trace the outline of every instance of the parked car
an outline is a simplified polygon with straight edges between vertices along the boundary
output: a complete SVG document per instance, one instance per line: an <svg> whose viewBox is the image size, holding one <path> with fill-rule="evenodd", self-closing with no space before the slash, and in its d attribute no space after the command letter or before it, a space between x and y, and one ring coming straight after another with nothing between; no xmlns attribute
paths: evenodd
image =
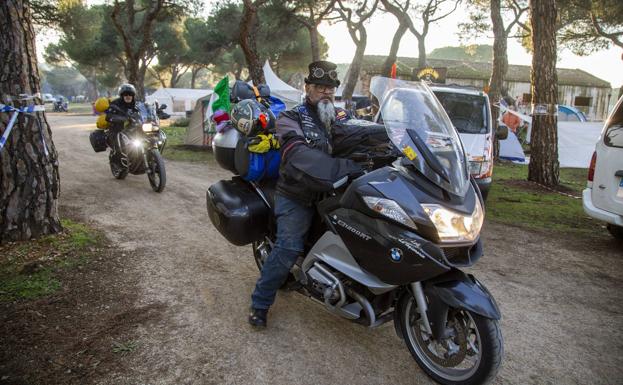
<svg viewBox="0 0 623 385"><path fill-rule="evenodd" d="M608 230L615 238L623 240L623 95L611 113L605 124L598 141L590 163L587 180L587 187L583 192L583 207L586 214L593 218L606 222Z"/></svg>
<svg viewBox="0 0 623 385"><path fill-rule="evenodd" d="M457 130L468 158L470 172L479 186L482 195L485 200L491 187L493 168L493 146L492 119L487 94L475 88L451 85L435 85L430 87L445 109L454 126ZM508 136L508 128L501 124L496 134L501 141Z"/></svg>
<svg viewBox="0 0 623 385"><path fill-rule="evenodd" d="M54 96L53 95L49 93L46 93L42 96L44 104L45 103L52 103L56 100Z"/></svg>

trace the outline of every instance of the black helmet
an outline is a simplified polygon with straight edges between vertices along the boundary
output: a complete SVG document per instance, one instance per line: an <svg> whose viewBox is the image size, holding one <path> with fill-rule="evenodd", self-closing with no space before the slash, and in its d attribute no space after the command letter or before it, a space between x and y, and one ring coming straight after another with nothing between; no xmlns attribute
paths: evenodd
<svg viewBox="0 0 623 385"><path fill-rule="evenodd" d="M136 94L136 90L135 87L131 84L124 84L120 86L118 93L119 96L123 96L125 94L130 94L133 96L137 95Z"/></svg>

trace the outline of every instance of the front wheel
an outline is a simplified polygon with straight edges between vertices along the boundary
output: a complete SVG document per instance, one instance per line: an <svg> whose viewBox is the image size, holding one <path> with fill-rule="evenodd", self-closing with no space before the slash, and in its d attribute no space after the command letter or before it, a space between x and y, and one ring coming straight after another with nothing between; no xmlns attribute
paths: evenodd
<svg viewBox="0 0 623 385"><path fill-rule="evenodd" d="M149 181L152 188L155 192L161 192L164 190L166 183L166 173L164 165L164 161L161 155L157 149L151 149L148 154L148 166L149 168L147 172Z"/></svg>
<svg viewBox="0 0 623 385"><path fill-rule="evenodd" d="M411 354L420 367L432 378L436 381L443 384L479 384L491 381L496 375L501 363L503 352L503 341L500 329L497 321L480 316L467 310L450 308L446 326L450 331L450 337L442 340L437 340L430 334L426 332L421 322L415 298L410 294L405 294L398 304L398 315L403 337Z"/></svg>
<svg viewBox="0 0 623 385"><path fill-rule="evenodd" d="M115 155L111 152L109 156L109 163L112 175L117 179L121 180L125 179L128 174L128 167L125 167L121 164L119 156Z"/></svg>

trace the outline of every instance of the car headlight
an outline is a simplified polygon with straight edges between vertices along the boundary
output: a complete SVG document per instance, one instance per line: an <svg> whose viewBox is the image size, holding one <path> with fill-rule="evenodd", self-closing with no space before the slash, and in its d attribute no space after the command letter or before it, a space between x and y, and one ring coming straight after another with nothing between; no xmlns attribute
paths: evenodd
<svg viewBox="0 0 623 385"><path fill-rule="evenodd" d="M383 198L366 196L363 199L367 206L374 211L395 221L403 224L414 229L417 229L417 227L411 218L407 214L395 201Z"/></svg>
<svg viewBox="0 0 623 385"><path fill-rule="evenodd" d="M142 127L143 132L151 132L152 130L153 125L150 123L144 123L143 122Z"/></svg>
<svg viewBox="0 0 623 385"><path fill-rule="evenodd" d="M478 238L484 219L484 213L480 202L477 198L474 210L471 215L465 215L445 208L439 205L433 204L423 204L422 206L435 226L437 230L439 237L442 242L471 242Z"/></svg>
<svg viewBox="0 0 623 385"><path fill-rule="evenodd" d="M469 161L469 170L470 174L474 176L478 176L481 174L481 170L482 162L480 161Z"/></svg>

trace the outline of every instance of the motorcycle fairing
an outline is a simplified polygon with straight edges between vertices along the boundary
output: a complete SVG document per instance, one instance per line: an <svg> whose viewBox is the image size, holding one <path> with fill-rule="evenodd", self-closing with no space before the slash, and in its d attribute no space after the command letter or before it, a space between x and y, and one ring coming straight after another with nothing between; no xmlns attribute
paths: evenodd
<svg viewBox="0 0 623 385"><path fill-rule="evenodd" d="M340 201L340 205L345 208L350 208L363 213L369 216L379 218L390 222L390 219L375 212L368 207L362 199L366 196L380 197L395 201L409 216L417 227L418 235L434 242L440 243L437 230L420 204L438 204L454 211L470 215L474 210L478 196L473 193L468 193L463 197L445 193L438 187L414 170L410 170L397 164L396 167L383 167L358 178L347 188ZM469 189L478 188L470 184ZM473 242L465 245L470 246ZM399 224L395 226L404 226Z"/></svg>
<svg viewBox="0 0 623 385"><path fill-rule="evenodd" d="M383 282L373 275L361 268L346 246L341 238L333 232L328 231L323 234L306 255L301 267L303 272L308 271L317 261L321 261L367 287L375 294L381 294L393 290L396 286Z"/></svg>
<svg viewBox="0 0 623 385"><path fill-rule="evenodd" d="M450 269L444 262L443 251L433 243L405 229L384 220L371 217L353 210L341 208L329 214L329 219L351 254L363 269L377 277L383 282L394 285L403 285L418 281L422 281L441 274Z"/></svg>

